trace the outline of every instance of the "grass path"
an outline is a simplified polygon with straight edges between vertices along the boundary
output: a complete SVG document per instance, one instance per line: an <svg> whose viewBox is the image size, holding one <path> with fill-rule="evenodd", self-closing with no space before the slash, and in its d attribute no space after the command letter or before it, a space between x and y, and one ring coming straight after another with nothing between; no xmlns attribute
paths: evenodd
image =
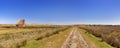
<svg viewBox="0 0 120 48"><path fill-rule="evenodd" d="M64 41L65 41L69 34L72 29L72 28L68 29L66 31L62 31L57 34L51 36L38 41L35 40L29 41L25 47L21 47L24 48L61 48L62 45Z"/></svg>
<svg viewBox="0 0 120 48"><path fill-rule="evenodd" d="M80 32L85 39L88 43L90 47L91 48L114 48L105 42L101 42L101 39L96 37L91 34L87 33L85 30L81 29L79 29Z"/></svg>

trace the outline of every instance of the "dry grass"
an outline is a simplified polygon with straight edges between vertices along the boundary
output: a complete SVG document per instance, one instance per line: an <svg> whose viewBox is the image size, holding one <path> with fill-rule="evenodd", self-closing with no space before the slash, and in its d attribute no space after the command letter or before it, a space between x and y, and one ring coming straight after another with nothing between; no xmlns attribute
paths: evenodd
<svg viewBox="0 0 120 48"><path fill-rule="evenodd" d="M96 36L97 37L101 38L101 40L99 41L103 42L104 42L104 41L112 46L119 48L120 48L120 37L119 39L120 35L119 37L120 33L119 35L120 30L120 26L118 25L87 25L85 26L80 26L80 28L85 29L88 33Z"/></svg>
<svg viewBox="0 0 120 48"><path fill-rule="evenodd" d="M114 48L108 44L104 42L101 42L101 39L96 37L91 34L87 33L88 32L82 29L79 29L80 32L85 39L88 43L90 47L91 48Z"/></svg>
<svg viewBox="0 0 120 48"><path fill-rule="evenodd" d="M43 39L38 41L34 40L28 42L26 46L22 48L61 48L61 47L65 41L72 29L70 29L72 28L68 29L64 31L60 31L59 33L49 37L47 37Z"/></svg>
<svg viewBox="0 0 120 48"><path fill-rule="evenodd" d="M31 28L20 28L14 29L16 28L10 28L5 30L1 30L0 33L0 47L3 48L19 48L26 45L27 42L31 40L40 40L41 39L49 36L56 33L61 30L63 30L67 27L56 27L52 28L54 27L50 28L52 27L48 28L40 28L36 27L38 28L33 27L35 28L29 27Z"/></svg>

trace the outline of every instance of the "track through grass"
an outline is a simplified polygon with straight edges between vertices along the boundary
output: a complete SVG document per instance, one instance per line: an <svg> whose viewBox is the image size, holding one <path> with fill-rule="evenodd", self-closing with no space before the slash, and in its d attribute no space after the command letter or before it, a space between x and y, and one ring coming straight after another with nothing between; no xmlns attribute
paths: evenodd
<svg viewBox="0 0 120 48"><path fill-rule="evenodd" d="M57 34L53 35L49 37L47 37L41 40L35 41L37 40L34 40L27 42L27 45L21 48L61 48L62 45L64 41L65 41L69 34L72 29L70 29L72 28L68 29L64 31L62 31Z"/></svg>

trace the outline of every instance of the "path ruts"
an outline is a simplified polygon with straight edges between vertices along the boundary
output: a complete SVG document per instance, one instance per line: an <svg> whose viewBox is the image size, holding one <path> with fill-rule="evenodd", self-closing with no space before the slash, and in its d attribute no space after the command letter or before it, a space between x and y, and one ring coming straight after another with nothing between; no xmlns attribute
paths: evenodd
<svg viewBox="0 0 120 48"><path fill-rule="evenodd" d="M74 28L71 32L70 34L64 43L61 48L89 48L88 44L87 43L81 35L77 29L78 28Z"/></svg>

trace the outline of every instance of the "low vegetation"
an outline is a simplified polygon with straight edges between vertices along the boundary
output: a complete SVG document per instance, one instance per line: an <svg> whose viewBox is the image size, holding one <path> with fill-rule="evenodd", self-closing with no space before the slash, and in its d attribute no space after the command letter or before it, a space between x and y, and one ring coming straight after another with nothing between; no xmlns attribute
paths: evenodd
<svg viewBox="0 0 120 48"><path fill-rule="evenodd" d="M120 48L120 26L118 25L81 25L80 28L87 30L87 32L92 34L96 36L97 37L101 38L101 42L105 41L106 42L111 45L115 47Z"/></svg>
<svg viewBox="0 0 120 48"><path fill-rule="evenodd" d="M31 24L33 25L27 25L24 27L16 27L16 26L12 24L10 25L0 25L0 48L61 48L61 47L65 41L71 31L72 29L73 31L72 27L75 28L77 28L78 26L79 30L79 31L83 31L81 33L82 35L90 46L94 46L90 48L113 48L107 44L109 44L115 47L120 48L120 26L114 25L116 26L110 25L82 25L74 26L70 25L72 26L67 25L69 26L65 25L37 25Z"/></svg>
<svg viewBox="0 0 120 48"><path fill-rule="evenodd" d="M39 27L32 27L34 28L30 27L31 28L27 27L17 28L15 31L15 28L10 28L12 27L8 28L8 31L6 28L6 31L2 30L1 29L0 40L0 48L20 48L26 45L27 42L33 40L40 40L46 37L48 37L52 35L56 34L60 31L63 31L67 29L69 27L52 26L48 26L50 27L43 27L45 28L41 27L43 28Z"/></svg>
<svg viewBox="0 0 120 48"><path fill-rule="evenodd" d="M101 39L94 36L95 35L89 34L86 30L80 29L79 30L80 32L85 39L89 45L90 48L114 48L105 42L102 42L100 41Z"/></svg>
<svg viewBox="0 0 120 48"><path fill-rule="evenodd" d="M73 28L70 28L64 31L61 31L57 34L55 34L49 37L47 37L41 40L32 40L28 42L27 41L27 45L21 48L61 48L61 47L65 41L72 29Z"/></svg>

